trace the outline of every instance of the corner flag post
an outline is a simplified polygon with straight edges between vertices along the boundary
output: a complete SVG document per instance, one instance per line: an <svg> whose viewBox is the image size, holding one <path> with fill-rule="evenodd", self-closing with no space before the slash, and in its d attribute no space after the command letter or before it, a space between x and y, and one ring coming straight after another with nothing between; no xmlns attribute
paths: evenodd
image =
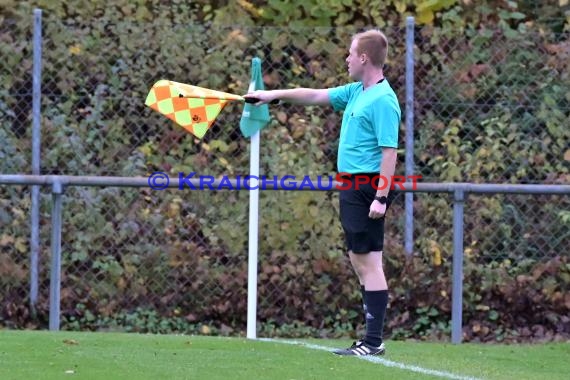
<svg viewBox="0 0 570 380"><path fill-rule="evenodd" d="M270 120L268 105L256 106L246 103L242 115L240 122L240 127L242 134L246 137L251 137L250 150L250 173L251 179L250 184L252 189L249 192L250 196L249 211L249 237L248 260L248 289L247 324L247 339L256 339L257 315L257 291L258 257L259 193L260 140L260 131ZM264 89L261 68L261 61L258 57L252 59L252 74L248 92Z"/></svg>

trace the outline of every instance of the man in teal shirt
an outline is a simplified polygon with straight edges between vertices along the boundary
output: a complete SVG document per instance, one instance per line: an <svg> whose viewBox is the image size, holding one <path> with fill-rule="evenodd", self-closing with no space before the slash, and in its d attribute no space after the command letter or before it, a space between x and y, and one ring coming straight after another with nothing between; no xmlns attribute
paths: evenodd
<svg viewBox="0 0 570 380"><path fill-rule="evenodd" d="M340 193L340 215L350 260L360 282L363 299L366 324L366 334L364 338L353 343L351 347L334 351L338 355L381 355L386 352L382 338L385 315L388 302L388 289L382 265L384 227L384 216L395 194L390 191L395 168L401 112L396 95L384 76L383 70L388 48L387 38L380 31L370 30L354 36L346 59L349 75L356 82L329 89L313 89L303 88L267 91L256 91L244 96L258 99L257 105L265 104L277 99L286 102L309 105L332 105L336 111L344 111L341 129L337 164L344 188Z"/></svg>

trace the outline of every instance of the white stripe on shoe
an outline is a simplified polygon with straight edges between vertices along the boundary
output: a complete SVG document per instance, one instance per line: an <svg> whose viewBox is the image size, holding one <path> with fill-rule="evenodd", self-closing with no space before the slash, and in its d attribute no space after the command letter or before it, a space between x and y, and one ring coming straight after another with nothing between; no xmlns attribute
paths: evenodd
<svg viewBox="0 0 570 380"><path fill-rule="evenodd" d="M357 353L357 355L366 355L370 353L371 352L369 348L365 346L360 346L353 349L351 350Z"/></svg>

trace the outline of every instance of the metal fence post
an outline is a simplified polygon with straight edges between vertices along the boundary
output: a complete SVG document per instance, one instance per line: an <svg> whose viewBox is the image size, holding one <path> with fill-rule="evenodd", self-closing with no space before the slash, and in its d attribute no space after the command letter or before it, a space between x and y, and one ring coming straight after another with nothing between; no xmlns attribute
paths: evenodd
<svg viewBox="0 0 570 380"><path fill-rule="evenodd" d="M33 47L33 70L32 74L33 80L32 84L33 88L32 99L32 174L36 176L40 174L41 112L41 73L42 41L42 9L34 9ZM31 214L30 259L30 307L32 315L36 316L36 306L38 298L39 249L39 210L40 186L35 185L31 187Z"/></svg>
<svg viewBox="0 0 570 380"><path fill-rule="evenodd" d="M453 215L453 262L452 285L452 330L451 339L453 344L459 344L462 340L462 321L463 279L463 258L464 208L465 194L463 189L456 189L454 192Z"/></svg>
<svg viewBox="0 0 570 380"><path fill-rule="evenodd" d="M62 203L63 185L59 180L55 180L52 186L52 216L51 256L50 297L49 326L49 330L56 331L60 329L60 299L61 277L61 246L62 224Z"/></svg>
<svg viewBox="0 0 570 380"><path fill-rule="evenodd" d="M406 24L406 92L405 119L406 129L405 152L405 172L406 176L410 176L414 174L414 84L414 17L407 17ZM405 192L405 250L407 257L411 256L413 252L413 192Z"/></svg>

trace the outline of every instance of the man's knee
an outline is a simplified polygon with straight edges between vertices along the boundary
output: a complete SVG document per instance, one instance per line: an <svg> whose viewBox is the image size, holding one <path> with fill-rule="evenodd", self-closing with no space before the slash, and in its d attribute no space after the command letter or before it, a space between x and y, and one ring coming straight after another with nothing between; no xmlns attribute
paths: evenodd
<svg viewBox="0 0 570 380"><path fill-rule="evenodd" d="M360 275L364 275L368 273L374 273L379 271L383 271L382 262L382 251L375 251L364 254L359 254L351 253L350 256L351 262L353 267Z"/></svg>
<svg viewBox="0 0 570 380"><path fill-rule="evenodd" d="M377 264L375 264L376 260L373 260L369 253L362 253L354 254L354 252L351 256L351 262L353 267L358 273L363 274L367 273L373 270Z"/></svg>

